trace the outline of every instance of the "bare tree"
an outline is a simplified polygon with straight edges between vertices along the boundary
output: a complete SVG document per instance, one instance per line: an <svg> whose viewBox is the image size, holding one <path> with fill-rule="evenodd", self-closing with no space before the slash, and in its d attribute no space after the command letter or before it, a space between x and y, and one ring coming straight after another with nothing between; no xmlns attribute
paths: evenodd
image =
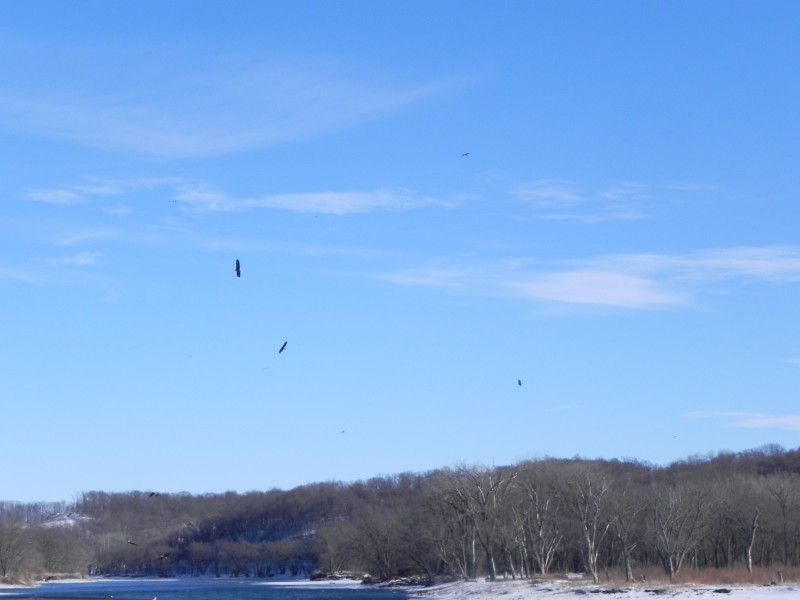
<svg viewBox="0 0 800 600"><path fill-rule="evenodd" d="M466 513L459 496L452 491L450 473L444 477L438 477L430 500L427 505L428 509L434 516L432 533L438 556L443 563L448 566L449 570L460 575L464 579L474 578L476 566L474 527Z"/></svg>
<svg viewBox="0 0 800 600"><path fill-rule="evenodd" d="M5 579L11 579L18 575L21 567L30 549L30 543L28 539L24 528L20 525L0 523L0 578Z"/></svg>
<svg viewBox="0 0 800 600"><path fill-rule="evenodd" d="M611 527L613 518L607 508L607 493L611 486L610 479L594 465L579 464L572 467L571 482L571 489L568 493L567 502L572 513L578 519L581 529L582 537L581 552L584 563L595 583L599 581L597 562L602 542Z"/></svg>
<svg viewBox="0 0 800 600"><path fill-rule="evenodd" d="M639 546L644 536L644 517L647 507L647 500L638 486L626 482L613 492L610 499L613 517L611 521L613 535L619 544L625 573L626 581L630 582L634 581L632 558L635 551Z"/></svg>
<svg viewBox="0 0 800 600"><path fill-rule="evenodd" d="M780 513L781 517L783 560L783 565L789 565L791 561L789 549L790 541L790 524L800 504L800 476L795 473L780 472L768 476L766 484L774 502Z"/></svg>
<svg viewBox="0 0 800 600"><path fill-rule="evenodd" d="M763 479L754 475L734 472L719 475L717 479L704 484L712 496L713 508L708 530L705 537L715 544L714 555L715 567L731 567L738 561L743 561L751 574L753 567L753 553L763 510L769 499Z"/></svg>
<svg viewBox="0 0 800 600"><path fill-rule="evenodd" d="M91 556L84 540L80 539L73 531L59 527L41 527L31 531L32 540L41 558L44 571L48 573L61 573L82 574L86 572L87 567L91 560Z"/></svg>
<svg viewBox="0 0 800 600"><path fill-rule="evenodd" d="M524 500L517 506L519 523L523 530L524 547L534 560L539 574L544 575L548 573L553 563L556 552L564 537L559 524L559 511L562 500L557 491L554 480L555 476L550 464L543 462L533 462L524 464L515 485L524 493Z"/></svg>
<svg viewBox="0 0 800 600"><path fill-rule="evenodd" d="M656 549L671 583L680 570L688 554L697 544L702 527L706 506L706 492L699 486L682 483L655 485L652 489L650 506Z"/></svg>
<svg viewBox="0 0 800 600"><path fill-rule="evenodd" d="M458 505L471 522L478 542L486 555L490 579L494 581L497 577L495 550L498 534L498 529L509 489L516 476L516 470L497 468L469 468L462 466L457 470L452 491L458 500Z"/></svg>
<svg viewBox="0 0 800 600"><path fill-rule="evenodd" d="M365 510L359 519L358 532L358 545L364 561L369 567L370 571L378 576L381 581L387 581L396 574L398 563L398 517L395 510L390 511L382 506L381 510L370 508Z"/></svg>
<svg viewBox="0 0 800 600"><path fill-rule="evenodd" d="M319 565L322 570L329 573L333 573L347 569L352 564L355 555L354 542L354 525L351 521L337 520L320 528L315 537L315 545L319 559Z"/></svg>

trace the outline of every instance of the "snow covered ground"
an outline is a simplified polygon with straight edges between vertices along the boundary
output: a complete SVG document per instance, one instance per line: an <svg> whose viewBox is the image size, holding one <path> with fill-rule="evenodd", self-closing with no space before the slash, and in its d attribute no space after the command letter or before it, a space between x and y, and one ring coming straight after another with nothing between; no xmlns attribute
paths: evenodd
<svg viewBox="0 0 800 600"><path fill-rule="evenodd" d="M789 584L770 586L734 586L682 585L678 586L660 585L603 586L565 580L537 583L521 580L501 580L493 582L479 581L459 582L412 591L412 596L442 600L562 600L582 598L586 600L605 600L618 599L631 600L686 599L703 597L703 600L722 600L726 598L733 600L800 600L800 586Z"/></svg>
<svg viewBox="0 0 800 600"><path fill-rule="evenodd" d="M725 600L800 600L800 585L791 583L771 586L725 585L687 585L639 584L616 586L593 585L589 582L563 579L535 583L527 580L461 581L428 587L400 587L413 598L424 600L608 600L616 599L629 600ZM360 581L351 579L313 581L295 578L288 579L276 578L258 583L262 585L293 586L304 586L324 588L362 588ZM0 584L0 598L6 593L18 592L20 587ZM61 583L86 583L90 581L104 581L99 580L65 580Z"/></svg>

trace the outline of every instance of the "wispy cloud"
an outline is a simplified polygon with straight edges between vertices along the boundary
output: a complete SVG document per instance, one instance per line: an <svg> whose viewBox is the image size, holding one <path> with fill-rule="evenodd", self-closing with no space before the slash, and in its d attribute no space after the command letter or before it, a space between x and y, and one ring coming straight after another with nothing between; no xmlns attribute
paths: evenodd
<svg viewBox="0 0 800 600"><path fill-rule="evenodd" d="M118 239L122 236L121 232L115 229L107 228L88 228L71 232L62 236L57 242L58 245L65 246L87 243L87 242L106 241Z"/></svg>
<svg viewBox="0 0 800 600"><path fill-rule="evenodd" d="M0 280L11 280L33 285L41 284L41 280L39 277L32 273L30 269L14 268L0 266Z"/></svg>
<svg viewBox="0 0 800 600"><path fill-rule="evenodd" d="M29 189L25 194L25 198L30 201L67 205L82 204L90 201L95 198L124 196L133 192L165 186L172 186L180 184L184 180L180 178L163 178L110 179L102 178L87 178L84 182L70 185L63 185L50 188ZM107 212L119 215L127 214L132 211L127 207L119 206L105 208Z"/></svg>
<svg viewBox="0 0 800 600"><path fill-rule="evenodd" d="M260 199L249 200L244 202L245 206L260 207L301 212L322 213L340 215L369 212L377 210L405 210L434 206L445 207L451 205L447 202L427 197L423 197L409 190L378 189L370 192L328 192L300 194L282 194Z"/></svg>
<svg viewBox="0 0 800 600"><path fill-rule="evenodd" d="M683 415L688 418L709 418L723 420L727 422L729 426L738 428L761 429L778 429L785 430L800 431L800 415L795 414L774 416L761 413L737 412L707 411L693 411Z"/></svg>
<svg viewBox="0 0 800 600"><path fill-rule="evenodd" d="M488 294L497 293L497 284L493 279L491 271L487 270L483 265L478 265L458 267L454 265L441 264L422 267L417 269L402 269L382 273L377 276L379 279L400 285L430 287L448 289L456 292L470 294Z"/></svg>
<svg viewBox="0 0 800 600"><path fill-rule="evenodd" d="M49 285L79 280L88 281L78 273L88 273L80 270L101 264L102 253L94 251L82 251L73 254L31 262L23 267L6 267L0 266L0 281L9 280L32 285Z"/></svg>
<svg viewBox="0 0 800 600"><path fill-rule="evenodd" d="M102 254L101 252L83 251L75 254L50 260L49 263L51 266L58 267L66 266L67 267L84 267L97 265Z"/></svg>
<svg viewBox="0 0 800 600"><path fill-rule="evenodd" d="M164 188L164 196L172 199L182 210L194 213L237 212L260 209L306 213L344 215L381 211L413 210L430 207L451 208L460 202L455 199L445 199L426 196L409 189L389 189L381 188L370 191L340 191L294 192L248 197L237 197L207 182L174 177L161 177L124 180L109 180L94 178L79 184L27 191L28 200L64 204L76 204L89 202L104 197L116 197L115 204L104 207L103 211L119 216L131 214L134 210L120 202L130 201L130 196L137 192Z"/></svg>
<svg viewBox="0 0 800 600"><path fill-rule="evenodd" d="M593 305L626 308L651 308L666 307L685 303L685 298L678 294L667 292L657 281L626 273L603 271L580 270L545 274L533 276L529 280L509 283L510 287L518 290L524 298L561 303Z"/></svg>
<svg viewBox="0 0 800 600"><path fill-rule="evenodd" d="M770 247L743 247L715 250L708 250L686 258L684 262L688 268L695 269L700 275L728 277L745 277L759 279L778 283L783 282L800 281L800 248L792 246L772 246Z"/></svg>
<svg viewBox="0 0 800 600"><path fill-rule="evenodd" d="M127 206L117 205L104 208L103 210L109 214L121 217L129 215L133 213L133 209Z"/></svg>
<svg viewBox="0 0 800 600"><path fill-rule="evenodd" d="M469 267L441 266L402 270L380 274L379 278L401 285L445 288L458 293L514 298L545 303L620 308L655 309L684 304L688 301L681 295L667 291L658 282L642 277L624 273L588 269L555 271L543 265L525 268L511 267L506 260L495 263L485 263Z"/></svg>
<svg viewBox="0 0 800 600"><path fill-rule="evenodd" d="M36 202L40 202L49 204L70 205L83 203L85 199L82 195L73 190L53 188L54 189L37 189L29 190L26 195L26 199Z"/></svg>
<svg viewBox="0 0 800 600"><path fill-rule="evenodd" d="M539 261L531 259L486 261L470 263L466 261L441 261L414 269L406 269L382 273L379 277L398 284L446 288L462 293L512 297L548 303L634 309L660 309L695 305L699 297L719 283L733 279L774 284L800 282L800 247L777 246L773 247L744 247L716 249L681 255L651 254L633 254L600 256L592 259L565 261Z"/></svg>
<svg viewBox="0 0 800 600"><path fill-rule="evenodd" d="M678 255L656 254L636 254L610 255L598 258L592 263L620 271L667 275L675 279L689 283L699 283L725 279L740 278L781 283L800 281L800 246L748 246L702 250L694 253Z"/></svg>
<svg viewBox="0 0 800 600"><path fill-rule="evenodd" d="M565 220L589 223L596 223L614 220L638 220L646 218L654 197L654 193L650 186L635 182L622 182L597 190L589 190L572 181L555 179L540 179L521 184L510 190L510 194L519 200L535 209L540 218L552 220Z"/></svg>
<svg viewBox="0 0 800 600"><path fill-rule="evenodd" d="M416 83L382 82L371 74L354 74L350 66L328 60L257 60L247 56L203 60L203 69L187 67L174 51L153 59L148 73L141 72L139 55L122 52L102 60L93 54L78 62L100 71L96 74L78 70L73 84L54 76L47 87L24 83L0 94L0 126L73 141L85 145L176 158L214 156L304 138L389 113L442 93L452 85L446 80Z"/></svg>
<svg viewBox="0 0 800 600"><path fill-rule="evenodd" d="M204 212L237 211L262 208L294 212L343 215L370 212L380 210L406 210L434 206L446 207L452 204L446 201L422 196L412 191L402 190L379 189L368 192L331 192L287 193L261 197L245 198L234 198L222 191L202 184L182 186L177 192L175 198L183 206L191 210Z"/></svg>
<svg viewBox="0 0 800 600"><path fill-rule="evenodd" d="M302 242L235 236L199 236L192 241L197 247L207 251L217 251L221 250L254 253L275 253L310 256L323 256L328 257L337 256L364 259L385 258L389 257L396 258L391 252L362 247L337 244Z"/></svg>

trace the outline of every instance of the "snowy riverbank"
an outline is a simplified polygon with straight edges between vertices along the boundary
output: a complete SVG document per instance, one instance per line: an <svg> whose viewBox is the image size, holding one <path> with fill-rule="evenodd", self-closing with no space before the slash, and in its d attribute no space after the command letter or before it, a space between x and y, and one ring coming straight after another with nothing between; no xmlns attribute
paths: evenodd
<svg viewBox="0 0 800 600"><path fill-rule="evenodd" d="M558 580L536 583L524 580L501 580L493 582L480 581L458 582L411 591L411 596L443 600L564 600L584 596L589 600L593 595L596 599L653 600L664 598L679 600L702 597L708 600L728 598L732 600L794 600L800 598L800 586L792 584L769 586L757 586L739 585L735 586L685 585L649 585L611 586L593 585L589 583Z"/></svg>
<svg viewBox="0 0 800 600"><path fill-rule="evenodd" d="M545 581L533 582L528 580L460 581L435 585L430 587L400 586L393 588L406 591L413 599L430 600L571 600L577 597L600 600L620 599L625 600L657 600L661 598L673 600L795 600L800 598L800 585L792 583L771 586L757 585L707 585L691 584L669 585L664 584L600 585L595 585L584 580L554 579ZM299 578L275 578L267 580L248 580L255 585L280 586L303 586L319 588L364 588L360 581L352 579L324 580L313 581ZM0 597L31 588L26 586L0 584ZM85 580L64 580L50 583L86 583L115 581L114 577ZM136 582L147 583L148 579L140 579ZM379 583L375 587L385 587Z"/></svg>

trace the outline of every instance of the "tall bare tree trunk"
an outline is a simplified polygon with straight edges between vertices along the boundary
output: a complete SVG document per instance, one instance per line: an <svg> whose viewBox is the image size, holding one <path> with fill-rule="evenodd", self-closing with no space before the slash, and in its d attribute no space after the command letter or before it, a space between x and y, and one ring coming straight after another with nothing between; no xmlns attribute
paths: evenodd
<svg viewBox="0 0 800 600"><path fill-rule="evenodd" d="M751 527L751 531L750 536L746 550L746 558L748 573L752 574L753 567L752 560L752 553L753 547L755 542L756 534L758 528L759 510L756 508L754 516Z"/></svg>

